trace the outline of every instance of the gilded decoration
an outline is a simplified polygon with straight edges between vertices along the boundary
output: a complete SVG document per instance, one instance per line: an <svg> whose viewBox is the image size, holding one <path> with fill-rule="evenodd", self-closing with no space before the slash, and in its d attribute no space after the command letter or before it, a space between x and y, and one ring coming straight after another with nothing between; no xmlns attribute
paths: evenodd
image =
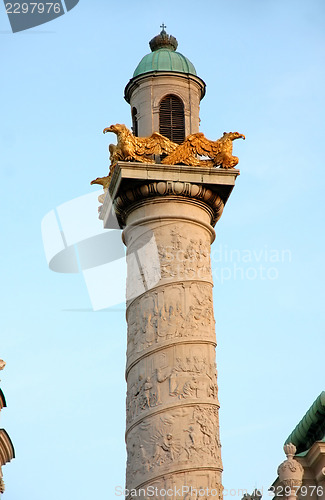
<svg viewBox="0 0 325 500"><path fill-rule="evenodd" d="M233 147L233 141L237 139L245 139L244 135L237 132L225 132L221 138L215 141L212 141L206 138L203 133L197 133L189 135L182 143L178 145L156 131L148 138L134 136L130 130L123 124L116 124L104 129L103 133L112 132L117 135L117 145L109 144L110 162L109 176L97 178L90 183L103 185L104 190L108 188L115 167L118 161L132 161L144 163L155 163L155 156L163 155L162 164L171 165L180 165L212 167L219 167L227 169L233 168L237 165L239 161L238 157L232 155Z"/></svg>
<svg viewBox="0 0 325 500"><path fill-rule="evenodd" d="M135 161L143 163L155 163L153 155L169 154L177 148L177 144L155 131L150 137L144 138L134 136L130 130L123 124L117 124L109 126L103 130L103 133L112 132L117 135L117 145L109 144L110 160L110 166L109 175L106 177L94 179L90 184L98 184L102 185L104 189L108 187L111 178L115 167L118 161Z"/></svg>

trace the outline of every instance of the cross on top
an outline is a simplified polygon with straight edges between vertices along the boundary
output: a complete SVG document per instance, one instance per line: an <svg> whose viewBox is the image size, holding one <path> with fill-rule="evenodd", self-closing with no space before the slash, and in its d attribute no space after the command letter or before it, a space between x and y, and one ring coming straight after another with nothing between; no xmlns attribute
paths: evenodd
<svg viewBox="0 0 325 500"><path fill-rule="evenodd" d="M165 31L165 27L166 29L167 27L163 22L161 26L160 26L162 29L162 31Z"/></svg>

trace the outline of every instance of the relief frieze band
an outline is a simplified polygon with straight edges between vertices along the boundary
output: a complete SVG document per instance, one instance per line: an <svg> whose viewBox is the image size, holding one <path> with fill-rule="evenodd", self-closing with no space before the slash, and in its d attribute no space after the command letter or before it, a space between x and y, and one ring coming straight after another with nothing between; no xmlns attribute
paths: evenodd
<svg viewBox="0 0 325 500"><path fill-rule="evenodd" d="M222 470L222 465L220 451L221 446L219 436L219 415L217 406L195 405L191 407L180 408L154 417L149 417L141 422L137 427L131 430L127 437L127 485L133 485L166 472L170 472L171 467L186 469L195 464L196 468L209 466Z"/></svg>
<svg viewBox="0 0 325 500"><path fill-rule="evenodd" d="M127 490L126 500L130 500L135 497L144 500L150 500L151 497L157 500L165 500L168 494L168 500L222 500L223 494L223 488L221 484L221 474L218 469L208 468L193 469L189 468L181 471L174 470L172 474L165 474L156 478L152 481L142 483L133 491Z"/></svg>
<svg viewBox="0 0 325 500"><path fill-rule="evenodd" d="M127 373L127 381L128 385L126 403L127 426L133 425L138 419L145 416L149 411L160 410L161 407L180 404L188 401L197 402L213 402L219 406L218 395L217 374L214 347L207 345L196 345L192 346L184 345L176 345L147 357L134 365Z"/></svg>
<svg viewBox="0 0 325 500"><path fill-rule="evenodd" d="M129 232L127 240L127 267L128 271L127 288L127 303L129 304L146 291L150 290L154 291L156 287L164 283L179 281L200 280L212 283L210 252L211 235L205 229L199 228L193 229L190 224L179 224L171 223L157 228L138 227Z"/></svg>
<svg viewBox="0 0 325 500"><path fill-rule="evenodd" d="M152 346L140 354L135 356L129 356L128 360L125 373L126 379L128 379L128 374L137 364L153 354L156 354L170 348L184 346L184 347L188 346L190 348L193 346L208 346L212 347L215 354L215 349L217 345L216 341L211 339L203 339L196 341L193 339L185 339L181 340L177 338L165 342L161 342Z"/></svg>
<svg viewBox="0 0 325 500"><path fill-rule="evenodd" d="M127 314L128 324L128 341L127 354L133 358L154 345L158 346L162 342L177 339L181 340L194 338L198 340L203 339L209 339L215 342L215 322L213 312L212 287L209 283L191 282L187 287L185 284L162 287L154 292L149 291L129 306Z"/></svg>

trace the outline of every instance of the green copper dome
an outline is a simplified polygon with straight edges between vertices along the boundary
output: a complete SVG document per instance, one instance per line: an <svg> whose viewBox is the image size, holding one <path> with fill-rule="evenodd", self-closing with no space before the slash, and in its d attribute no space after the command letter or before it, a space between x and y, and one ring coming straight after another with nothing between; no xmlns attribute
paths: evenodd
<svg viewBox="0 0 325 500"><path fill-rule="evenodd" d="M163 29L160 34L152 39L149 44L152 51L151 53L144 56L134 71L133 77L136 77L145 73L159 71L175 72L189 74L196 76L196 71L194 65L183 55L176 51L178 44L176 38L167 34L165 30Z"/></svg>

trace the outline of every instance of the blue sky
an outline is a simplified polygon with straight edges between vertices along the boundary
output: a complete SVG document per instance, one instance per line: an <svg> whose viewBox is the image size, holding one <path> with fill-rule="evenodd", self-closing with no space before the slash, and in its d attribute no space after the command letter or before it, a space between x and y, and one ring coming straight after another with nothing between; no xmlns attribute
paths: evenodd
<svg viewBox="0 0 325 500"><path fill-rule="evenodd" d="M324 1L258 0L150 2L82 1L65 16L30 31L12 34L4 7L0 4L1 110L0 136L1 158L1 217L2 227L0 355L7 363L0 380L9 407L1 413L1 426L9 432L16 449L17 459L4 467L7 500L58 500L95 498L99 500L113 499L115 486L124 485L125 463L124 432L126 324L123 304L93 313L85 284L81 274L60 274L49 271L44 253L40 227L45 214L65 202L94 191L88 182L107 173L107 147L112 137L102 135L102 128L116 122L130 125L130 110L123 98L123 90L140 59L149 52L148 41L158 33L161 22L179 40L178 50L190 59L207 85L207 93L201 104L201 130L209 139L217 139L225 131L237 130L246 135L246 141L235 141L234 152L239 157L241 174L217 228L217 240L212 246L218 366L221 409L220 419L225 489L260 488L265 492L275 478L277 466L284 459L283 442L325 385L321 371L324 342L324 169L323 165L325 10Z"/></svg>

